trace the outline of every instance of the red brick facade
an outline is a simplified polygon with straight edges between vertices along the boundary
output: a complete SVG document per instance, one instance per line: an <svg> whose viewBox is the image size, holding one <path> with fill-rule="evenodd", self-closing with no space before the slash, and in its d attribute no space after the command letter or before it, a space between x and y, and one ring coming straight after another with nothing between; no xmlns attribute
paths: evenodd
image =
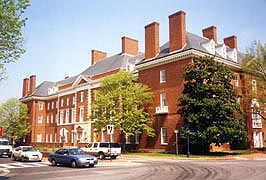
<svg viewBox="0 0 266 180"><path fill-rule="evenodd" d="M122 46L121 53L110 57L106 57L107 53L100 51L92 50L92 66L78 76L74 76L58 82L48 82L42 84L36 88L36 76L32 76L24 79L23 89L21 101L27 104L29 109L29 120L32 126L32 131L27 139L27 143L51 146L71 145L80 146L93 141L109 141L110 137L104 129L103 132L95 132L93 126L94 120L88 120L91 113L91 106L95 99L95 93L100 87L101 79L112 74L116 73L120 70L130 70L130 65L128 59L134 60L140 58L134 65L134 72L138 77L138 81L149 86L153 94L153 105L147 109L153 118L152 126L155 130L156 137L147 137L145 132L139 136L127 138L128 147L140 149L150 149L166 151L175 151L175 130L179 130L183 125L182 118L177 114L178 108L178 99L182 94L184 82L182 76L185 70L185 66L192 61L194 56L213 56L216 60L227 64L234 72L237 77L232 83L236 91L240 96L247 94L251 94L248 99L240 98L241 107L245 113L247 127L251 147L260 148L265 146L264 138L266 129L265 122L260 121L258 118L254 120L251 108L261 94L261 89L254 90L255 80L259 82L256 78L243 73L237 55L232 53L237 52L237 39L235 35L224 39L224 45L218 44L216 27L212 26L203 30L203 37L191 34L186 32L186 12L180 11L169 16L169 43L159 48L159 23L155 22L145 26L145 51L142 55L138 51L138 41L127 37L122 37ZM113 137L113 141L121 141L117 131ZM222 52L226 52L229 47L230 49L226 55L216 55ZM116 64L122 65L115 68L109 68ZM216 50L213 54L212 47ZM263 104L259 107L265 108ZM117 61L124 61L123 64Z"/></svg>

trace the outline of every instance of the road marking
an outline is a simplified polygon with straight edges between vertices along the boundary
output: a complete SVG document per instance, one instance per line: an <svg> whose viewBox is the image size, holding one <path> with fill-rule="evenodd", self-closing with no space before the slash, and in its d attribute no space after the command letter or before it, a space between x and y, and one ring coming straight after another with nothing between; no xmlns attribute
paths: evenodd
<svg viewBox="0 0 266 180"><path fill-rule="evenodd" d="M21 162L17 162L4 164L0 164L0 168L13 169L18 168L22 168L37 167L42 167L50 165L50 163L46 161L42 161L44 162L36 162L32 163L26 162L25 163Z"/></svg>

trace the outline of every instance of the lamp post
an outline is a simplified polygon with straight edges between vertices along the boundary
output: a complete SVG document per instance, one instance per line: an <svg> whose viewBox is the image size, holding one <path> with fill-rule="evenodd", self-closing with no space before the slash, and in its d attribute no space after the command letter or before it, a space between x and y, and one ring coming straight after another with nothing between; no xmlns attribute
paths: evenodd
<svg viewBox="0 0 266 180"><path fill-rule="evenodd" d="M189 135L190 131L189 128L187 128L187 158L189 158L190 152L190 141L189 143L190 139Z"/></svg>
<svg viewBox="0 0 266 180"><path fill-rule="evenodd" d="M176 135L176 154L178 157L178 133L179 131L178 130L174 130L174 132Z"/></svg>

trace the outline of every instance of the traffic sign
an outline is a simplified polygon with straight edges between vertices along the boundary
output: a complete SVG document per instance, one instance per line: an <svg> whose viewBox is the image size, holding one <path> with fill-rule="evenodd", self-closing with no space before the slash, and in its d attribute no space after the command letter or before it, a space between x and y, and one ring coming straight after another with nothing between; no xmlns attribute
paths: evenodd
<svg viewBox="0 0 266 180"><path fill-rule="evenodd" d="M107 134L114 134L114 125L107 125Z"/></svg>

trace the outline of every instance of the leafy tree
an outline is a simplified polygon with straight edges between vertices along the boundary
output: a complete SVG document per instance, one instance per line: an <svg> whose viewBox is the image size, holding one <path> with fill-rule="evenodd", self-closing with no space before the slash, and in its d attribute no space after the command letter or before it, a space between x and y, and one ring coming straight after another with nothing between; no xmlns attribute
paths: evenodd
<svg viewBox="0 0 266 180"><path fill-rule="evenodd" d="M121 71L113 75L107 77L102 81L100 90L96 91L96 99L92 106L93 114L91 118L93 119L97 119L94 124L94 127L100 131L105 128L109 124L114 125L115 129L119 131L121 136L125 135L129 136L133 135L137 132L142 133L140 132L146 131L150 136L154 136L154 130L148 125L151 120L150 115L145 111L145 107L152 102L152 93L150 92L148 87L139 83L136 83L136 77L130 72Z"/></svg>
<svg viewBox="0 0 266 180"><path fill-rule="evenodd" d="M2 124L4 128L4 136L7 137L15 142L23 141L31 130L31 127L28 121L28 110L27 105L21 102L17 99L16 98L12 98L3 103L0 107L0 124Z"/></svg>
<svg viewBox="0 0 266 180"><path fill-rule="evenodd" d="M242 67L245 73L249 75L251 77L250 80L251 82L251 79L255 79L257 83L256 84L257 88L261 94L255 97L259 104L266 104L266 88L265 90L266 84L266 44L262 44L258 41L254 41L251 45L247 50L247 54L244 57L242 61ZM250 108L250 100L254 98L254 94L251 90L250 86L247 85L243 88L245 88L245 99L246 105L247 103ZM257 112L265 121L266 117L262 115L259 106L253 106L253 111Z"/></svg>
<svg viewBox="0 0 266 180"><path fill-rule="evenodd" d="M25 51L23 48L23 44L22 27L24 27L25 26L26 18L24 17L23 16L27 7L30 5L29 0L1 0L0 3L0 80L2 80L4 76L3 75L5 69L4 68L4 64L16 61Z"/></svg>
<svg viewBox="0 0 266 180"><path fill-rule="evenodd" d="M184 126L182 133L183 138L187 137L189 132L189 134L191 145L202 153L208 153L210 144L214 143L218 146L226 142L230 142L231 144L238 145L247 140L247 133L245 130L245 125L241 115L241 111L239 103L237 101L237 97L230 82L234 79L234 75L228 67L216 61L210 57L195 57L192 62L186 67L184 75L183 75L186 82L184 86L183 94L179 100L178 106L181 106L178 112L184 119Z"/></svg>

